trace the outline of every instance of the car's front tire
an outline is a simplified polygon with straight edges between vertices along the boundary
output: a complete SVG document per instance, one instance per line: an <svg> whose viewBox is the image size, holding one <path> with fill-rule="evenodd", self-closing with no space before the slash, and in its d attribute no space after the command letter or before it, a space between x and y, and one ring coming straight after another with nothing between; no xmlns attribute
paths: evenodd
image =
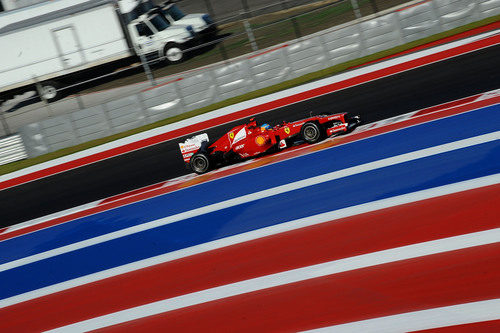
<svg viewBox="0 0 500 333"><path fill-rule="evenodd" d="M193 171L198 174L202 174L207 172L210 168L210 161L207 155L203 153L199 152L201 153L196 153L191 157L190 162L190 166Z"/></svg>
<svg viewBox="0 0 500 333"><path fill-rule="evenodd" d="M313 122L307 122L302 126L301 131L301 136L303 140L310 144L316 143L317 142L321 140L322 134L320 126L317 123Z"/></svg>

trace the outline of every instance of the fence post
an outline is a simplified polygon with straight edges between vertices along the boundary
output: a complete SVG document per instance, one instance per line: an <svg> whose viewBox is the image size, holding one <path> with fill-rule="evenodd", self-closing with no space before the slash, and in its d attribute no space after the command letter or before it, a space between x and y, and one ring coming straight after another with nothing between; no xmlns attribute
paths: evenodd
<svg viewBox="0 0 500 333"><path fill-rule="evenodd" d="M213 8L211 4L210 0L204 0L205 4L207 8L208 13L215 21L215 17ZM222 56L223 60L228 60L229 58L227 54L226 50L223 44L219 44L219 50Z"/></svg>
<svg viewBox="0 0 500 333"><path fill-rule="evenodd" d="M152 86L155 86L156 84L154 77L152 73L149 65L146 58L145 58L144 54L140 53L139 58L140 56L140 60L146 74L146 75Z"/></svg>
<svg viewBox="0 0 500 333"><path fill-rule="evenodd" d="M1 108L2 101L0 101L0 120L5 133L5 136L12 134L9 127L7 122L5 118L5 113Z"/></svg>
<svg viewBox="0 0 500 333"><path fill-rule="evenodd" d="M378 8L377 3L376 5L376 0L370 0L371 5L374 12L375 13L377 13L379 11Z"/></svg>
<svg viewBox="0 0 500 333"><path fill-rule="evenodd" d="M243 10L241 13L243 24L253 51L257 51L259 49L255 39L255 37L252 30L249 21L248 23L247 14Z"/></svg>
<svg viewBox="0 0 500 333"><path fill-rule="evenodd" d="M296 18L292 16L291 20L294 31L297 38L298 38L302 37L302 33L301 33L299 25ZM284 10L291 8L288 5L288 0L280 0L281 5Z"/></svg>
<svg viewBox="0 0 500 333"><path fill-rule="evenodd" d="M351 4L356 17L358 19L362 17L357 0L351 0Z"/></svg>
<svg viewBox="0 0 500 333"><path fill-rule="evenodd" d="M243 9L241 12L242 20L243 20L243 24L253 51L257 51L258 50L258 46L256 42L255 37L252 30L249 21L248 23L248 19L252 17L252 15L247 0L241 0Z"/></svg>
<svg viewBox="0 0 500 333"><path fill-rule="evenodd" d="M33 80L35 83L36 89L38 94L40 98L43 102L48 110L48 114L50 118L51 117L54 116L53 111L50 105L50 104L45 97L43 93L43 88L42 86L35 76L32 76Z"/></svg>

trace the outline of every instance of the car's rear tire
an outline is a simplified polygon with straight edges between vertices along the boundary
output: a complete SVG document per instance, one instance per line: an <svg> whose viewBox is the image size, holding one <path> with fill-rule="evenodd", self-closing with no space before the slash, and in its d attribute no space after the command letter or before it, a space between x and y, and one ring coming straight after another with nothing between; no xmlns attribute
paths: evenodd
<svg viewBox="0 0 500 333"><path fill-rule="evenodd" d="M301 136L303 140L310 144L312 144L318 142L322 137L322 132L320 127L317 123L313 122L307 122L302 126L301 131Z"/></svg>
<svg viewBox="0 0 500 333"><path fill-rule="evenodd" d="M40 83L40 89L38 93L41 99L45 100L50 103L58 100L62 98L62 93L60 90L61 85L59 82L53 81L47 81Z"/></svg>
<svg viewBox="0 0 500 333"><path fill-rule="evenodd" d="M199 152L201 153L196 153L191 157L190 162L190 166L193 171L198 174L202 174L207 172L210 168L210 161L207 155L203 153Z"/></svg>

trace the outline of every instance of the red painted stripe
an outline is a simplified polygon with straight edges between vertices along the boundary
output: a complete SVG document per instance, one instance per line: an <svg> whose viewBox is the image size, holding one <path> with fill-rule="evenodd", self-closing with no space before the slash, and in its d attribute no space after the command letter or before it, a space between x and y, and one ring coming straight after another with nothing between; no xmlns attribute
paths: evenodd
<svg viewBox="0 0 500 333"><path fill-rule="evenodd" d="M484 300L500 297L500 243L487 245L395 262L303 281L197 305L113 326L97 331L106 332L140 331L145 332L158 332L167 327L170 332L199 332L209 330L215 332L294 332L403 313Z"/></svg>
<svg viewBox="0 0 500 333"><path fill-rule="evenodd" d="M181 77L179 78L178 78L162 83L155 86L150 87L142 90L141 92L145 92L151 90L173 83L183 80L183 78Z"/></svg>
<svg viewBox="0 0 500 333"><path fill-rule="evenodd" d="M411 116L413 117L417 117L426 114L430 113L457 106L473 102L475 100L482 95L480 94L472 96L471 96L457 100L438 105L420 110Z"/></svg>
<svg viewBox="0 0 500 333"><path fill-rule="evenodd" d="M122 199L149 191L160 188L165 184L165 182L162 182L151 185L138 189L124 193L104 199L98 204L104 204Z"/></svg>
<svg viewBox="0 0 500 333"><path fill-rule="evenodd" d="M414 333L466 333L487 333L500 332L500 320L494 320L490 321L485 321L481 322L450 326L431 329L426 330L412 331Z"/></svg>
<svg viewBox="0 0 500 333"><path fill-rule="evenodd" d="M189 134L205 130L212 127L261 113L333 92L381 78L446 59L494 45L500 43L500 35L495 35L478 41L417 59L369 73L340 82L290 96L226 115L151 137L105 151L54 166L28 174L6 180L0 183L0 190L15 186L38 179L93 163L109 158L163 142Z"/></svg>
<svg viewBox="0 0 500 333"><path fill-rule="evenodd" d="M289 44L284 44L279 46L262 52L249 56L248 59L251 59L260 56L264 54L270 53L279 49L284 48L289 46Z"/></svg>
<svg viewBox="0 0 500 333"><path fill-rule="evenodd" d="M224 177L250 169L302 155L311 152L332 147L338 145L352 142L415 125L487 106L500 103L500 96L471 103L466 105L462 105L418 117L414 117L403 121L367 130L344 137L338 137L313 146L306 145L274 155L264 157L247 164L241 165L237 165L232 168L212 173L201 175L189 180L144 192L139 190L134 196L127 195L123 198L78 212L73 213L54 219L2 234L0 232L0 241L12 238L71 221L80 218L149 198L160 195L208 181Z"/></svg>
<svg viewBox="0 0 500 333"><path fill-rule="evenodd" d="M407 6L404 7L397 10L395 11L402 11L406 10L410 8L416 7L423 4L432 1L430 0L423 0L425 1L418 2L418 3Z"/></svg>
<svg viewBox="0 0 500 333"><path fill-rule="evenodd" d="M22 330L38 331L56 327L148 303L239 281L329 261L452 236L497 228L500 224L492 207L500 204L500 184L363 214L226 247L124 274L0 309L0 331Z"/></svg>

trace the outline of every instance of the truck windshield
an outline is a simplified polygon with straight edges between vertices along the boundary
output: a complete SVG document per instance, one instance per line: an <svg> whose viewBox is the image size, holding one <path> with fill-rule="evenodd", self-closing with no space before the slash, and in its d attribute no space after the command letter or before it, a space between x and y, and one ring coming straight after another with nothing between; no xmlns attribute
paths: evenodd
<svg viewBox="0 0 500 333"><path fill-rule="evenodd" d="M186 15L175 5L173 5L167 9L166 12L169 15L176 21L181 19Z"/></svg>
<svg viewBox="0 0 500 333"><path fill-rule="evenodd" d="M156 29L158 31L162 31L166 29L170 26L170 23L162 16L158 14L153 14L155 15L151 16L149 20L153 25Z"/></svg>

